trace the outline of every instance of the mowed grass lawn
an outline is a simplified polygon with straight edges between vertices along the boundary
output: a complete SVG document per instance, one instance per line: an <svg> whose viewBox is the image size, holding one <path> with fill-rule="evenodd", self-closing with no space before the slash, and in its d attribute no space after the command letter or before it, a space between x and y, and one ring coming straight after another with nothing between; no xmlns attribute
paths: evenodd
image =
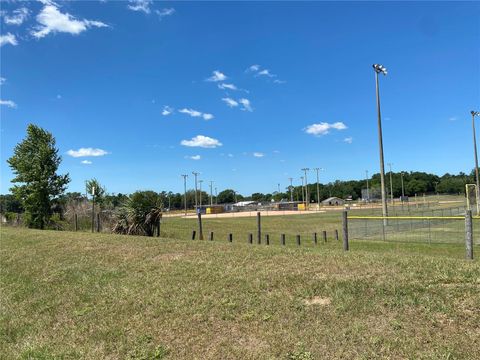
<svg viewBox="0 0 480 360"><path fill-rule="evenodd" d="M196 241L98 234L29 230L2 227L1 232L1 288L0 357L4 359L213 359L281 359L384 358L477 359L480 352L480 262L463 260L463 245L445 244L430 245L371 242L352 242L350 253L343 252L339 243L333 241L314 247L249 245L244 241Z"/></svg>

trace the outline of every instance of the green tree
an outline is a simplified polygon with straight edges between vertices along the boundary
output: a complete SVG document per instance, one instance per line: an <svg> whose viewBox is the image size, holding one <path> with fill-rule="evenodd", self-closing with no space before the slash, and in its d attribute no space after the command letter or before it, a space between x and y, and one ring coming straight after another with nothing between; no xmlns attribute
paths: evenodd
<svg viewBox="0 0 480 360"><path fill-rule="evenodd" d="M17 199L21 201L25 210L26 218L26 223L29 227L34 228L44 229L49 222L52 211L52 204L59 196L63 194L70 179L68 174L62 175L56 174L62 158L58 155L58 150L55 146L55 139L52 134L35 125L31 124L27 128L27 134L26 138L15 146L13 156L7 161L12 170L15 177L12 179L12 183L17 184L10 189Z"/></svg>
<svg viewBox="0 0 480 360"><path fill-rule="evenodd" d="M86 182L86 188L87 194L92 195L93 193L94 188L95 190L95 203L102 205L105 198L106 192L106 188L102 185L101 185L97 179L94 178L87 181Z"/></svg>

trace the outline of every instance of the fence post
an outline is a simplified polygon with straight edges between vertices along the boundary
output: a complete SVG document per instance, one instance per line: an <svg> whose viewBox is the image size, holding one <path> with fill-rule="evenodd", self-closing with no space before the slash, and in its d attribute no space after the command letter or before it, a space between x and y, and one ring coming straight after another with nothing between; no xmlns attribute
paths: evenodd
<svg viewBox="0 0 480 360"><path fill-rule="evenodd" d="M281 245L286 245L286 244L285 237L286 239L285 234L281 234Z"/></svg>
<svg viewBox="0 0 480 360"><path fill-rule="evenodd" d="M99 214L98 212L96 217L97 217L96 221L97 219L96 226L96 231L99 232L100 232L101 228L100 217L100 212Z"/></svg>
<svg viewBox="0 0 480 360"><path fill-rule="evenodd" d="M192 230L192 235L191 240L195 240L196 232L195 230Z"/></svg>
<svg viewBox="0 0 480 360"><path fill-rule="evenodd" d="M203 236L203 232L202 221L201 214L199 211L198 215L198 219L199 233L199 240L204 240Z"/></svg>
<svg viewBox="0 0 480 360"><path fill-rule="evenodd" d="M339 238L338 229L335 229L335 240L338 241L339 241Z"/></svg>
<svg viewBox="0 0 480 360"><path fill-rule="evenodd" d="M266 245L269 245L269 234L266 234L265 237Z"/></svg>
<svg viewBox="0 0 480 360"><path fill-rule="evenodd" d="M466 258L470 260L473 260L473 229L472 212L471 210L467 210L465 214L465 238L466 254Z"/></svg>
<svg viewBox="0 0 480 360"><path fill-rule="evenodd" d="M253 244L253 234L251 233L250 232L248 238L249 244Z"/></svg>
<svg viewBox="0 0 480 360"><path fill-rule="evenodd" d="M160 214L159 217L157 225L157 237L160 237L161 235L161 223L163 214Z"/></svg>
<svg viewBox="0 0 480 360"><path fill-rule="evenodd" d="M214 239L214 233L212 230L210 233L210 241L213 241Z"/></svg>
<svg viewBox="0 0 480 360"><path fill-rule="evenodd" d="M327 241L327 232L325 231L323 231L323 240L325 244Z"/></svg>
<svg viewBox="0 0 480 360"><path fill-rule="evenodd" d="M314 244L317 245L317 233L315 232L314 231L313 236Z"/></svg>
<svg viewBox="0 0 480 360"><path fill-rule="evenodd" d="M78 231L78 218L76 212L74 215L74 230L75 232Z"/></svg>
<svg viewBox="0 0 480 360"><path fill-rule="evenodd" d="M296 235L296 241L298 246L300 246L301 242L301 238L300 235Z"/></svg>
<svg viewBox="0 0 480 360"><path fill-rule="evenodd" d="M348 251L349 249L348 229L348 214L346 210L344 210L342 215L342 219L343 237L343 247L344 251Z"/></svg>
<svg viewBox="0 0 480 360"><path fill-rule="evenodd" d="M233 234L231 233L229 233L228 237L228 241L231 242L233 242Z"/></svg>
<svg viewBox="0 0 480 360"><path fill-rule="evenodd" d="M259 212L257 212L257 240L258 244L261 244L261 213Z"/></svg>

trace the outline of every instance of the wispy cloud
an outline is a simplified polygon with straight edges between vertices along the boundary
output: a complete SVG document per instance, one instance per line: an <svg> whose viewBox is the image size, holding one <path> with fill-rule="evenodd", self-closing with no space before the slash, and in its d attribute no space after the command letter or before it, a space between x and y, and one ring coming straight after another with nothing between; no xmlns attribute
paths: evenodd
<svg viewBox="0 0 480 360"><path fill-rule="evenodd" d="M261 158L265 156L265 154L260 152L254 152L253 155L254 157Z"/></svg>
<svg viewBox="0 0 480 360"><path fill-rule="evenodd" d="M252 65L244 72L249 73L253 73L255 78L256 77L257 77L277 78L273 80L273 83L278 84L282 84L286 83L286 81L278 79L277 75L273 73L268 69L266 68L262 68L262 66L255 64L256 65Z"/></svg>
<svg viewBox="0 0 480 360"><path fill-rule="evenodd" d="M325 135L329 133L331 129L339 130L343 130L347 129L347 127L343 122L339 122L331 123L321 122L321 123L309 125L303 130L308 134L309 134L317 136Z"/></svg>
<svg viewBox="0 0 480 360"><path fill-rule="evenodd" d="M275 79L273 82L276 84L283 84L287 82L283 80Z"/></svg>
<svg viewBox="0 0 480 360"><path fill-rule="evenodd" d="M204 113L193 109L184 108L179 110L178 111L178 112L190 115L192 117L201 117L205 120L210 120L214 118L213 114L208 113Z"/></svg>
<svg viewBox="0 0 480 360"><path fill-rule="evenodd" d="M276 74L272 74L269 69L264 69L262 70L258 72L257 72L256 76L261 76L274 77L278 76Z"/></svg>
<svg viewBox="0 0 480 360"><path fill-rule="evenodd" d="M25 7L24 7L16 9L12 13L12 15L7 15L6 13L3 17L5 24L10 25L20 25L27 19L29 14L29 10Z"/></svg>
<svg viewBox="0 0 480 360"><path fill-rule="evenodd" d="M109 27L108 25L100 21L88 20L85 19L81 20L77 19L68 13L61 13L58 8L58 5L52 2L46 1L44 7L36 17L36 19L39 24L30 33L35 37L39 39L44 37L51 33L61 32L76 35L92 27Z"/></svg>
<svg viewBox="0 0 480 360"><path fill-rule="evenodd" d="M212 72L212 76L206 79L206 81L217 82L221 81L225 81L228 77L224 74L221 72L217 70L216 70Z"/></svg>
<svg viewBox="0 0 480 360"><path fill-rule="evenodd" d="M230 84L223 83L219 84L218 83L218 88L224 90L226 89L231 90L238 90L238 89L234 84Z"/></svg>
<svg viewBox="0 0 480 360"><path fill-rule="evenodd" d="M149 15L151 11L150 7L153 2L152 0L128 0L129 4L127 8L133 11L143 12Z"/></svg>
<svg viewBox="0 0 480 360"><path fill-rule="evenodd" d="M165 17L167 16L171 16L172 15L176 12L174 8L163 8L165 9L157 10L155 11L158 16L159 16L160 20Z"/></svg>
<svg viewBox="0 0 480 360"><path fill-rule="evenodd" d="M67 153L69 155L76 158L83 157L95 157L104 156L110 153L102 149L96 148L80 148L77 150L68 150Z"/></svg>
<svg viewBox="0 0 480 360"><path fill-rule="evenodd" d="M17 108L17 104L11 100L0 100L0 106L6 106L10 108Z"/></svg>
<svg viewBox="0 0 480 360"><path fill-rule="evenodd" d="M239 103L242 105L242 110L252 112L253 110L251 106L251 104L249 100L245 98L241 98L243 99L239 99L238 102Z"/></svg>
<svg viewBox="0 0 480 360"><path fill-rule="evenodd" d="M449 118L449 121L453 121L451 122L456 121L457 121L458 118L455 116L453 116Z"/></svg>
<svg viewBox="0 0 480 360"><path fill-rule="evenodd" d="M189 140L182 140L180 143L181 145L189 147L213 148L215 148L223 145L219 140L206 136L202 135L198 135Z"/></svg>
<svg viewBox="0 0 480 360"><path fill-rule="evenodd" d="M6 82L6 78L2 77L0 77L0 85L2 85Z"/></svg>
<svg viewBox="0 0 480 360"><path fill-rule="evenodd" d="M260 65L256 64L254 64L247 68L245 72L255 72L259 71L260 67Z"/></svg>
<svg viewBox="0 0 480 360"><path fill-rule="evenodd" d="M174 109L167 105L166 104L163 108L162 113L163 116L167 116L173 113Z"/></svg>
<svg viewBox="0 0 480 360"><path fill-rule="evenodd" d="M346 143L351 144L353 141L353 137L347 137L342 140Z"/></svg>
<svg viewBox="0 0 480 360"><path fill-rule="evenodd" d="M81 164L85 164L88 165L92 164L92 161L88 160L85 160L81 161Z"/></svg>
<svg viewBox="0 0 480 360"><path fill-rule="evenodd" d="M3 45L9 44L14 46L18 45L18 42L15 35L14 35L9 32L8 33L4 35L0 35L0 46L5 46Z"/></svg>
<svg viewBox="0 0 480 360"><path fill-rule="evenodd" d="M238 102L231 98L227 97L226 98L222 98L222 102L223 101L228 105L226 106L232 107L236 107L240 104Z"/></svg>
<svg viewBox="0 0 480 360"><path fill-rule="evenodd" d="M195 155L191 156L185 156L186 159L196 160L200 160L201 158L201 156L199 155Z"/></svg>

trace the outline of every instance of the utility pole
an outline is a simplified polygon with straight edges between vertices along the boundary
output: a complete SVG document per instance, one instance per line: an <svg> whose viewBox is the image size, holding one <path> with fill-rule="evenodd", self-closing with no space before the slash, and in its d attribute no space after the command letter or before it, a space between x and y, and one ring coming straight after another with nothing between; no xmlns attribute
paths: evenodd
<svg viewBox="0 0 480 360"><path fill-rule="evenodd" d="M185 216L187 216L187 204L186 187L186 183L188 176L187 174L182 174L181 176L183 177L184 183L184 204Z"/></svg>
<svg viewBox="0 0 480 360"><path fill-rule="evenodd" d="M387 75L387 71L385 67L378 64L374 64L373 67L375 72L376 84L376 90L378 126L379 143L380 163L380 169L382 200L382 214L385 219L383 223L385 227L387 224L387 220L388 212L386 200L385 181L384 163L383 142L382 130L381 117L380 105L379 82L378 76L380 72L384 75Z"/></svg>
<svg viewBox="0 0 480 360"><path fill-rule="evenodd" d="M401 180L402 196L402 203L403 201L405 196L404 187L404 181L403 177L404 173L402 170L401 175Z"/></svg>
<svg viewBox="0 0 480 360"><path fill-rule="evenodd" d="M392 207L394 205L394 201L393 188L392 171L392 163L388 163L387 165L389 166L390 174L390 191Z"/></svg>
<svg viewBox="0 0 480 360"><path fill-rule="evenodd" d="M213 193L212 189L214 181L210 181L210 206L213 206Z"/></svg>
<svg viewBox="0 0 480 360"><path fill-rule="evenodd" d="M366 195L367 199L366 199L368 203L370 199L369 192L369 181L368 170L366 170L366 182L367 190L366 188L367 193Z"/></svg>
<svg viewBox="0 0 480 360"><path fill-rule="evenodd" d="M193 176L194 174L195 188L195 211L197 211L198 204L197 193L198 192L197 189L197 176L200 174L197 172L192 172Z"/></svg>
<svg viewBox="0 0 480 360"><path fill-rule="evenodd" d="M305 204L304 191L304 177L302 177L304 176L300 177L302 182L302 203Z"/></svg>
<svg viewBox="0 0 480 360"><path fill-rule="evenodd" d="M311 169L307 168L302 168L304 169L300 169L305 172L305 194L306 210L308 210L309 204L309 200L308 187L307 172Z"/></svg>
<svg viewBox="0 0 480 360"><path fill-rule="evenodd" d="M218 204L218 198L217 191L217 187L215 187L215 203Z"/></svg>
<svg viewBox="0 0 480 360"><path fill-rule="evenodd" d="M293 178L290 177L289 179L290 183L290 201L293 202Z"/></svg>
<svg viewBox="0 0 480 360"><path fill-rule="evenodd" d="M480 116L480 112L471 110L472 120L472 128L473 134L474 152L475 168L476 184L476 201L477 215L479 215L480 213L480 206L479 202L480 194L480 189L479 170L478 166L477 147L476 141L475 120L475 116Z"/></svg>
<svg viewBox="0 0 480 360"><path fill-rule="evenodd" d="M203 180L199 180L199 203L201 209L202 206L202 186Z"/></svg>
<svg viewBox="0 0 480 360"><path fill-rule="evenodd" d="M91 214L92 221L92 225L91 230L92 234L94 232L95 218L95 187L96 186L92 185L92 216Z"/></svg>
<svg viewBox="0 0 480 360"><path fill-rule="evenodd" d="M319 171L323 169L320 168L314 168L314 169L316 172L316 185L317 195L317 199L318 211L320 208L320 201L319 184Z"/></svg>

